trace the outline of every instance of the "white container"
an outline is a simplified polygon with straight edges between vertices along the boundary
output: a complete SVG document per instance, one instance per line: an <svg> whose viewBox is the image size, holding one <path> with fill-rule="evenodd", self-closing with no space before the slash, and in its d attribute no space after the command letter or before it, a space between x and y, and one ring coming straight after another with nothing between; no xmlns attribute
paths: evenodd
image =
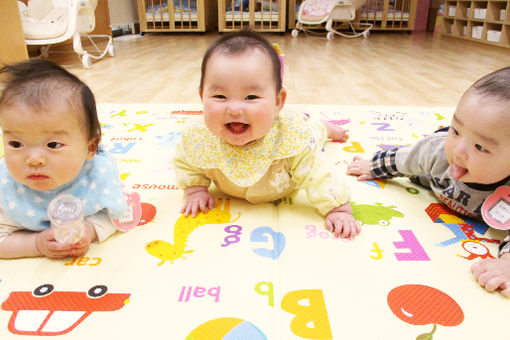
<svg viewBox="0 0 510 340"><path fill-rule="evenodd" d="M485 19L486 15L486 8L475 8L474 11L474 18L477 19Z"/></svg>
<svg viewBox="0 0 510 340"><path fill-rule="evenodd" d="M448 6L448 16L454 17L455 15L456 10L456 6Z"/></svg>
<svg viewBox="0 0 510 340"><path fill-rule="evenodd" d="M80 240L83 234L84 230L83 218L84 214L84 208L82 202L77 198L68 194L60 194L51 201L48 207L48 214L51 221L51 227L53 231L55 240L62 243L74 243Z"/></svg>
<svg viewBox="0 0 510 340"><path fill-rule="evenodd" d="M470 8L468 8L470 7L466 8L466 18L469 18L470 12Z"/></svg>
<svg viewBox="0 0 510 340"><path fill-rule="evenodd" d="M487 33L487 41L498 43L500 41L501 35L501 31L495 30L488 30Z"/></svg>
<svg viewBox="0 0 510 340"><path fill-rule="evenodd" d="M483 26L473 26L472 29L472 38L477 39L481 39L482 36Z"/></svg>
<svg viewBox="0 0 510 340"><path fill-rule="evenodd" d="M501 9L500 14L499 20L502 21L506 20L505 19L506 13L506 9Z"/></svg>
<svg viewBox="0 0 510 340"><path fill-rule="evenodd" d="M464 26L463 27L463 34L461 35L466 36L467 34L467 25L466 25Z"/></svg>

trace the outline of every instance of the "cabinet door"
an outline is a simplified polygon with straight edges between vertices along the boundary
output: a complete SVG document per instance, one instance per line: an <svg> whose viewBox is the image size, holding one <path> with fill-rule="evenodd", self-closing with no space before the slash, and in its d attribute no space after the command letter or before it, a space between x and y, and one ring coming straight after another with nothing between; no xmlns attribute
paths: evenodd
<svg viewBox="0 0 510 340"><path fill-rule="evenodd" d="M0 62L5 63L9 63L24 60L28 58L27 50L26 46L20 17L17 2L16 0L2 0L0 3L0 32L2 32L0 35Z"/></svg>

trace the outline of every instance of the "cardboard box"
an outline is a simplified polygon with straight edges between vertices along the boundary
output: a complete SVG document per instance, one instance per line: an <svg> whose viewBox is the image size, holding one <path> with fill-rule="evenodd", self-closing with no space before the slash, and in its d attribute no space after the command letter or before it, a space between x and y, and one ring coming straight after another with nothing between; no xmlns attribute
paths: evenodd
<svg viewBox="0 0 510 340"><path fill-rule="evenodd" d="M486 8L475 8L474 11L474 18L477 19L485 19L486 15Z"/></svg>
<svg viewBox="0 0 510 340"><path fill-rule="evenodd" d="M482 36L483 26L473 26L472 29L472 38L477 39L481 39Z"/></svg>
<svg viewBox="0 0 510 340"><path fill-rule="evenodd" d="M487 41L488 41L492 42L497 43L500 41L501 35L501 31L495 30L488 30L487 33Z"/></svg>
<svg viewBox="0 0 510 340"><path fill-rule="evenodd" d="M454 17L456 12L456 6L448 6L448 16Z"/></svg>

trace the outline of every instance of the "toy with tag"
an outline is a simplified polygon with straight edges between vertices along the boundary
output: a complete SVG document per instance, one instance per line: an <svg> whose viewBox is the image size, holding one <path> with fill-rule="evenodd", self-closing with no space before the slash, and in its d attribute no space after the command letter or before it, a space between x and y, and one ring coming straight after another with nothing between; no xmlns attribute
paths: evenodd
<svg viewBox="0 0 510 340"><path fill-rule="evenodd" d="M487 224L494 228L502 230L506 230L510 229L510 186L499 186L494 193L487 197L482 206L481 213L484 220Z"/></svg>
<svg viewBox="0 0 510 340"><path fill-rule="evenodd" d="M114 220L113 221L116 226L118 230L125 232L137 226L140 221L142 214L142 212L139 193L134 192L129 194L125 193L123 194L126 196L128 207L126 211L123 216L118 219Z"/></svg>

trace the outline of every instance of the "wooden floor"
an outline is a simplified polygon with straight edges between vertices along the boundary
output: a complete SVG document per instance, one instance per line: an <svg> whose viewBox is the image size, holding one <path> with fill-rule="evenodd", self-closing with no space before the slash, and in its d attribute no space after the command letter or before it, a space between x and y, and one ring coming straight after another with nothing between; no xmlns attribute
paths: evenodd
<svg viewBox="0 0 510 340"><path fill-rule="evenodd" d="M450 38L434 39L430 33L393 33L373 32L368 39L347 39L338 37L331 41L322 38L306 37L301 33L298 38L292 38L289 32L285 34L264 34L270 41L278 43L286 55L284 84L288 91L288 104L386 105L454 106L467 87L478 78L496 69L510 65L510 50ZM50 59L69 66L65 67L86 82L93 90L98 102L123 103L200 103L197 89L199 84L201 59L207 47L219 34L214 32L201 35L186 33L131 35L114 38L116 55L94 62L91 69L84 69L75 54L51 54Z"/></svg>

